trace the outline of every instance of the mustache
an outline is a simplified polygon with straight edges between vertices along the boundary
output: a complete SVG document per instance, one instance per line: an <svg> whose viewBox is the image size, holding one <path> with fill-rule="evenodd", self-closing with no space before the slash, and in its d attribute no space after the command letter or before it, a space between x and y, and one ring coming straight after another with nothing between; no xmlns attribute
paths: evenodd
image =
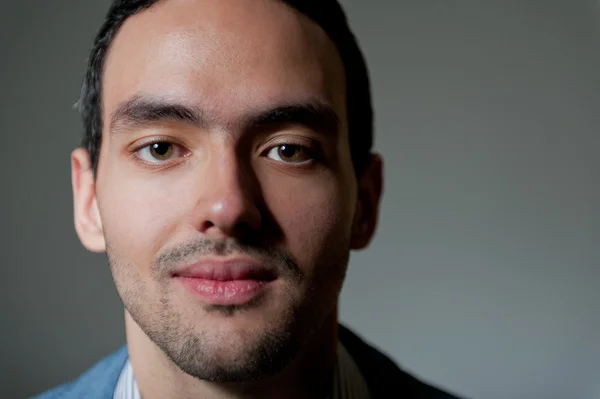
<svg viewBox="0 0 600 399"><path fill-rule="evenodd" d="M152 268L152 272L157 276L165 275L184 264L208 255L223 257L233 255L245 255L258 260L266 266L273 269L279 275L290 278L294 280L300 280L304 275L293 255L284 249L269 245L262 245L257 243L243 242L233 239L228 239L198 238L161 251L153 263Z"/></svg>

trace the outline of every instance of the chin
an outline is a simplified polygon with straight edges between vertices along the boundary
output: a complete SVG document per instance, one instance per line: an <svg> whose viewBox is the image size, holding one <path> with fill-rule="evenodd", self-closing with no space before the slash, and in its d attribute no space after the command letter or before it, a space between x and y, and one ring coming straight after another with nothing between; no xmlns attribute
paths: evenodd
<svg viewBox="0 0 600 399"><path fill-rule="evenodd" d="M155 336L151 338L176 365L186 373L198 379L217 382L240 382L264 379L280 371L293 360L301 348L301 339L283 326L276 327L263 325L238 324L234 322L223 324L214 328L201 328L195 331L189 331L176 337Z"/></svg>

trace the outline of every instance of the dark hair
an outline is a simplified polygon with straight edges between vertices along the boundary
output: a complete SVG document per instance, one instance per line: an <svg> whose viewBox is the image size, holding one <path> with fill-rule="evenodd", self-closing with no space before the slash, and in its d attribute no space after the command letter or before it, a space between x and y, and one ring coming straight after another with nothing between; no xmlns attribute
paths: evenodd
<svg viewBox="0 0 600 399"><path fill-rule="evenodd" d="M357 175L361 174L367 166L373 142L373 115L369 79L366 63L355 38L348 25L346 17L337 0L281 0L311 19L324 30L335 45L344 65L346 78L348 126L352 160ZM160 0L114 0L103 24L95 39L88 63L82 87L81 95L78 105L83 121L85 130L82 145L90 153L92 169L96 175L102 136L102 78L105 60L110 45L116 34L126 19L154 5Z"/></svg>

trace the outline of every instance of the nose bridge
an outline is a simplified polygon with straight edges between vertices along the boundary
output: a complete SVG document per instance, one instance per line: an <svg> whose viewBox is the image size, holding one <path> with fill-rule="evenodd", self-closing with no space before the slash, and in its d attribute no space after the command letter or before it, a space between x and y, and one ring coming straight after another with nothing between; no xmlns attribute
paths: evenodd
<svg viewBox="0 0 600 399"><path fill-rule="evenodd" d="M199 197L198 209L200 216L198 228L203 232L208 234L213 231L217 234L234 235L242 230L255 229L260 226L260 213L257 202L257 193L256 182L251 169L236 153L235 149L224 147L210 157L204 176L205 181L200 184L202 193Z"/></svg>
<svg viewBox="0 0 600 399"><path fill-rule="evenodd" d="M214 165L211 165L211 180L213 180L215 197L213 201L223 201L246 200L251 194L250 186L247 181L248 177L244 175L249 172L243 168L242 163L233 153L229 153L225 151L217 157L213 157L213 161Z"/></svg>

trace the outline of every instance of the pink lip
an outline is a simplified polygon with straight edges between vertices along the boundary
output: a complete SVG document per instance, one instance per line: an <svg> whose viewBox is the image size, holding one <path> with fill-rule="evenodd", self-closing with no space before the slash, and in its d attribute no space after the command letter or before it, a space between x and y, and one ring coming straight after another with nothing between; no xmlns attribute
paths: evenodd
<svg viewBox="0 0 600 399"><path fill-rule="evenodd" d="M225 261L209 260L202 261L174 272L172 276L183 283L192 293L202 298L204 302L214 305L240 305L248 302L264 292L277 276L273 271L250 259L237 258Z"/></svg>

